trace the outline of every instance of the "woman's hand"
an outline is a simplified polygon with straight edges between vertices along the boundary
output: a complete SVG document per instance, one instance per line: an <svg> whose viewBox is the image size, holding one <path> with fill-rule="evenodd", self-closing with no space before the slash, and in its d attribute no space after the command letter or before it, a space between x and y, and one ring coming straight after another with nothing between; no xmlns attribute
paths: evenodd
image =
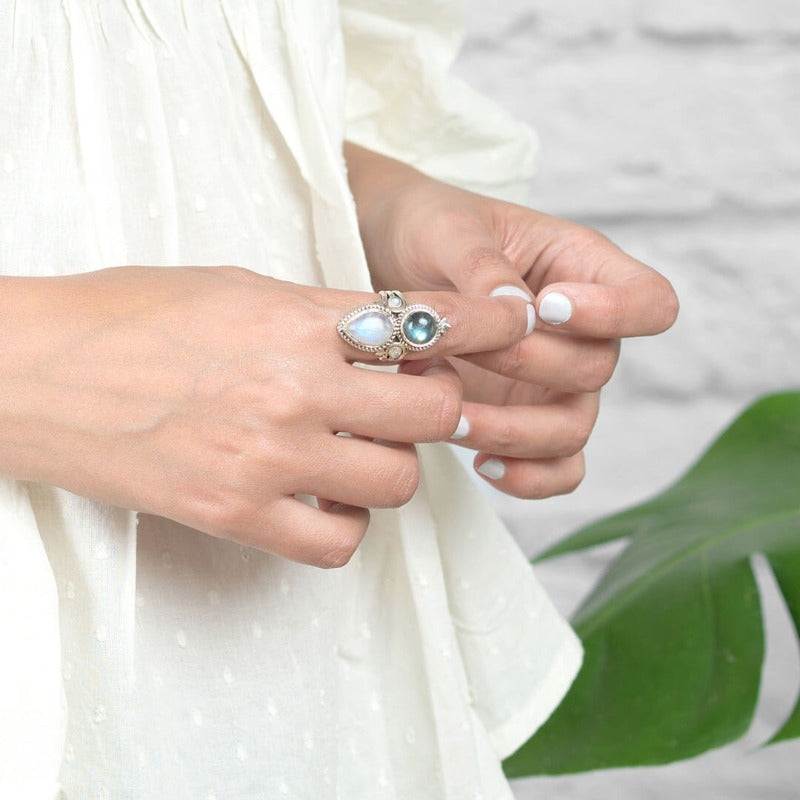
<svg viewBox="0 0 800 800"><path fill-rule="evenodd" d="M372 294L311 288L269 279L238 268L149 268L127 267L56 278L0 278L4 310L0 325L0 474L54 484L88 497L169 518L195 528L311 564L336 567L349 559L367 528L369 507L401 506L413 495L419 478L414 443L450 438L461 412L461 383L442 356L508 347L523 336L527 317L518 302L445 293L412 293L408 300L430 304L453 324L449 334L397 374L353 367L367 355L347 345L336 332L337 322L347 311L376 299ZM294 497L300 494L321 497L319 510Z"/></svg>
<svg viewBox="0 0 800 800"><path fill-rule="evenodd" d="M669 328L679 309L672 287L660 274L630 257L593 230L516 205L473 194L433 180L403 164L350 144L345 148L363 241L376 288L456 290L473 297L508 292L536 304L539 319L536 332L505 348L452 360L464 382L463 418L458 431L458 443L478 450L475 467L500 490L522 497L542 497L573 490L584 476L582 451L596 419L599 389L610 379L618 358L620 337L654 334Z"/></svg>

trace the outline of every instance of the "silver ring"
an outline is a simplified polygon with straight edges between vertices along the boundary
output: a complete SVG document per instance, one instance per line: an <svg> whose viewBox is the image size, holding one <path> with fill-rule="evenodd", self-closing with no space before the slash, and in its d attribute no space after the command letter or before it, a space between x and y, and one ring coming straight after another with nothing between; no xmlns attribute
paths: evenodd
<svg viewBox="0 0 800 800"><path fill-rule="evenodd" d="M355 308L342 317L337 326L340 336L351 346L368 353L380 360L400 361L408 351L423 351L432 347L451 327L450 323L430 306L418 303L410 304L399 290L379 291L380 301Z"/></svg>

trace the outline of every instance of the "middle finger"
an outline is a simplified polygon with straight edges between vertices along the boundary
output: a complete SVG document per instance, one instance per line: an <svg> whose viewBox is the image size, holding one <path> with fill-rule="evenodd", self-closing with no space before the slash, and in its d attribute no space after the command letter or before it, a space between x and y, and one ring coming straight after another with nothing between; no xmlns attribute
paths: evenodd
<svg viewBox="0 0 800 800"><path fill-rule="evenodd" d="M467 422L459 427L467 433L453 441L453 443L490 454L521 459L548 459L569 457L581 451L588 440L597 418L599 403L599 393L565 395L561 401L540 405L500 406L476 403L463 403L461 418Z"/></svg>
<svg viewBox="0 0 800 800"><path fill-rule="evenodd" d="M566 392L595 392L609 381L618 362L620 346L619 341L577 337L561 332L536 331L510 347L493 351L462 356L466 360L492 372L525 382L553 388Z"/></svg>

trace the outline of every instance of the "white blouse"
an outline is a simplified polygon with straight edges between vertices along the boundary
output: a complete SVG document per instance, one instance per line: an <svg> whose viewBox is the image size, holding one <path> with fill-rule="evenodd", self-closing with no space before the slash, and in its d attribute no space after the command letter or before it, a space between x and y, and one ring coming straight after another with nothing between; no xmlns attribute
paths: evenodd
<svg viewBox="0 0 800 800"><path fill-rule="evenodd" d="M512 797L499 764L544 721L565 692L580 662L580 644L539 587L524 556L445 445L420 446L423 480L416 497L402 509L375 512L365 541L347 568L325 572L207 536L166 520L103 505L50 486L0 479L0 798L32 799L197 800L361 798L372 800L498 800ZM519 198L534 163L530 132L445 73L458 43L458 11L452 2L369 0L285 0L7 0L0 13L0 273L50 276L124 264L236 264L286 280L371 291L341 154L343 136L413 163L433 175L489 193Z"/></svg>

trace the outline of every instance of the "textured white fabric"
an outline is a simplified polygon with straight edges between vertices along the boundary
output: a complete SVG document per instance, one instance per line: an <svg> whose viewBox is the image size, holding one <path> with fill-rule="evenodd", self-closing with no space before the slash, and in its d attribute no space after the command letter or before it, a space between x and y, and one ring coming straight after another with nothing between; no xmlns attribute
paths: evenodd
<svg viewBox="0 0 800 800"><path fill-rule="evenodd" d="M348 59L347 107L348 139L411 164L434 177L485 194L524 203L537 163L537 140L530 128L513 119L509 114L446 71L457 54L461 38L462 3L451 0L419 0L410 3L399 0L345 0L341 13Z"/></svg>
<svg viewBox="0 0 800 800"><path fill-rule="evenodd" d="M377 512L360 551L345 569L323 572L206 536L164 520L107 507L50 486L0 481L0 797L81 800L328 798L495 800L511 797L498 760L522 743L558 703L579 665L580 645L537 585L526 560L445 446L421 447L423 482L416 497L401 510ZM237 264L287 280L369 290L369 281L341 156L347 82L349 126L358 140L405 157L436 174L508 193L532 164L531 137L443 74L456 42L448 3L347 3L343 16L350 73L346 78L339 10L333 1L32 0L0 4L0 269L7 274L69 274L115 264ZM382 86L374 64L385 57L397 80Z"/></svg>

